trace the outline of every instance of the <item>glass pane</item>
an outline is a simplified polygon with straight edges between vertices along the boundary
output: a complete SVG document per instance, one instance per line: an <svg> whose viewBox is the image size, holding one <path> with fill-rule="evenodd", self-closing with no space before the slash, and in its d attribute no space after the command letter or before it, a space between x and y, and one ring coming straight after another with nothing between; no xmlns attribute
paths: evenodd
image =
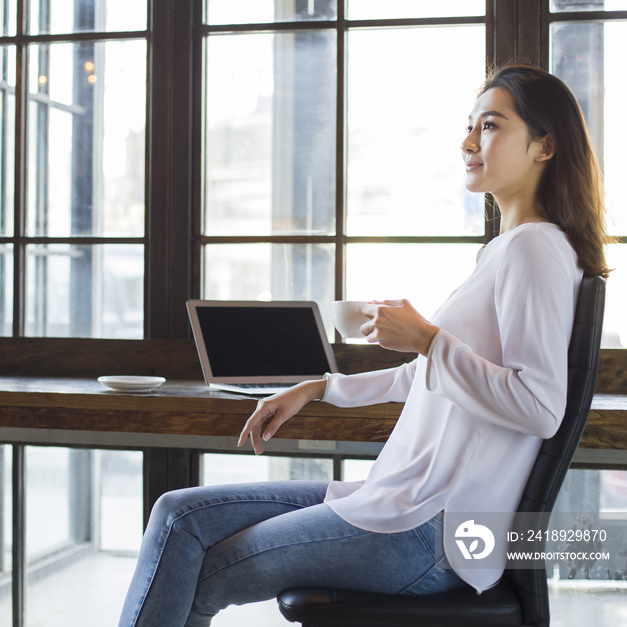
<svg viewBox="0 0 627 627"><path fill-rule="evenodd" d="M623 121L623 107L627 93L621 59L627 52L627 24L620 22L581 22L577 23L554 23L551 28L551 70L571 87L581 106L589 128L594 148L604 171L605 186L610 217L608 229L613 235L627 235L627 209L624 202L627 186L624 174L627 168L627 159L623 147L627 139L627 133ZM627 347L627 327L623 319L627 301L624 296L627 292L627 248L623 245L613 245L608 247L609 266L614 269L608 281L602 347Z"/></svg>
<svg viewBox="0 0 627 627"><path fill-rule="evenodd" d="M210 36L206 41L204 233L210 235L328 234L334 232L335 214L336 52L336 33L328 31L275 34L257 34Z"/></svg>
<svg viewBox="0 0 627 627"><path fill-rule="evenodd" d="M11 594L12 544L12 447L8 445L0 445L0 627L12 627L12 601Z"/></svg>
<svg viewBox="0 0 627 627"><path fill-rule="evenodd" d="M33 569L37 563L43 562L45 556L57 552L81 541L73 532L70 521L70 473L70 466L74 459L70 459L70 449L51 447L29 447L26 450L26 538L27 560Z"/></svg>
<svg viewBox="0 0 627 627"><path fill-rule="evenodd" d="M330 338L334 337L333 327L330 316L330 304L334 299L334 250L332 245L300 244L258 244L228 245L206 245L204 252L204 288L202 297L206 299L227 300L312 300L318 303L323 321Z"/></svg>
<svg viewBox="0 0 627 627"><path fill-rule="evenodd" d="M614 268L607 281L606 296L602 341L602 348L627 348L627 318L624 313L627 309L627 245L621 244L607 246L607 256L609 268Z"/></svg>
<svg viewBox="0 0 627 627"><path fill-rule="evenodd" d="M17 0L5 0L0 5L0 27L3 36L15 36L17 27Z"/></svg>
<svg viewBox="0 0 627 627"><path fill-rule="evenodd" d="M627 170L627 156L624 149L624 144L627 140L627 131L624 127L624 104L627 97L627 85L624 79L624 65L623 60L627 54L627 23L623 22L604 23L603 32L605 50L601 52L603 56L604 91L603 126L603 165L608 204L614 224L609 223L612 232L618 234L627 234L627 208L624 203L627 192L627 182L624 175Z"/></svg>
<svg viewBox="0 0 627 627"><path fill-rule="evenodd" d="M627 0L551 0L550 8L551 12L577 12L607 10L605 11L627 10Z"/></svg>
<svg viewBox="0 0 627 627"><path fill-rule="evenodd" d="M144 247L140 245L84 245L57 244L53 245L32 245L27 247L27 318L26 335L41 337L77 337L141 339L143 335Z"/></svg>
<svg viewBox="0 0 627 627"><path fill-rule="evenodd" d="M138 554L143 532L143 454L139 451L126 451L104 450L96 451L100 472L100 533L99 546L101 551L111 551Z"/></svg>
<svg viewBox="0 0 627 627"><path fill-rule="evenodd" d="M435 2L431 0L387 0L383 2L379 0L348 0L348 18L352 20L371 19L416 18L441 17L472 16L485 15L485 0L439 0Z"/></svg>
<svg viewBox="0 0 627 627"><path fill-rule="evenodd" d="M476 256L480 248L479 244L360 244L347 246L347 300L361 300L408 299L424 317L429 318L448 297L471 273L476 263Z"/></svg>
<svg viewBox="0 0 627 627"><path fill-rule="evenodd" d="M146 95L146 41L44 44L30 47L29 160L27 234L37 236L144 236L144 186Z"/></svg>
<svg viewBox="0 0 627 627"><path fill-rule="evenodd" d="M2 29L2 35L5 37L13 37L17 31L17 0L4 0L0 6L0 26Z"/></svg>
<svg viewBox="0 0 627 627"><path fill-rule="evenodd" d="M575 543L548 540L547 552L557 552L575 548L579 551L600 552L610 556L596 561L580 562L556 561L547 565L549 584L552 626L565 627L586 627L592 623L607 627L623 623L627 614L627 589L625 585L625 533L627 529L627 471L570 469L568 472L556 503L549 527L549 531L597 529L606 532L603 540L584 539Z"/></svg>
<svg viewBox="0 0 627 627"><path fill-rule="evenodd" d="M135 565L141 537L142 523L142 508L141 453L122 451L98 451L40 447L27 447L27 526L28 580L26 598L26 627L38 627L51 625L104 627L117 624L122 606ZM107 548L98 542L99 537L107 540Z"/></svg>
<svg viewBox="0 0 627 627"><path fill-rule="evenodd" d="M331 459L281 457L265 455L259 456L236 454L212 454L202 455L202 479L203 485L219 485L267 481L302 480L331 481L333 477L333 463Z"/></svg>
<svg viewBox="0 0 627 627"><path fill-rule="evenodd" d="M147 2L140 0L129 2L125 0L30 0L30 25L31 35L82 32L124 31L136 31L145 30L147 26Z"/></svg>
<svg viewBox="0 0 627 627"><path fill-rule="evenodd" d="M334 20L337 16L337 0L205 0L206 22L212 25L223 24L242 24L276 22L297 21Z"/></svg>
<svg viewBox="0 0 627 627"><path fill-rule="evenodd" d="M485 27L479 26L415 28L353 31L348 36L348 120L347 227L349 235L481 235L484 231L484 208L482 195L467 193L465 186L465 175L459 147L463 138L463 130L477 90L484 79L485 61ZM434 49L438 51L438 63L424 62L432 57Z"/></svg>
<svg viewBox="0 0 627 627"><path fill-rule="evenodd" d="M342 465L342 474L343 472L342 480L347 482L354 481L362 481L366 479L375 460L344 459Z"/></svg>
<svg viewBox="0 0 627 627"><path fill-rule="evenodd" d="M14 209L14 165L15 113L16 51L14 46L1 46L0 51L0 185L0 236L13 236Z"/></svg>
<svg viewBox="0 0 627 627"><path fill-rule="evenodd" d="M9 244L0 244L0 336L8 337L12 336L13 308L13 245Z"/></svg>
<svg viewBox="0 0 627 627"><path fill-rule="evenodd" d="M576 23L554 23L551 28L551 62L552 72L563 80L571 87L583 110L595 150L604 171L608 207L610 214L609 232L616 235L627 235L627 207L624 201L627 190L627 181L624 174L627 169L627 156L623 147L627 141L627 130L624 123L624 103L627 96L627 85L624 79L623 59L627 53L627 23L621 22L604 23L596 22L580 22Z"/></svg>

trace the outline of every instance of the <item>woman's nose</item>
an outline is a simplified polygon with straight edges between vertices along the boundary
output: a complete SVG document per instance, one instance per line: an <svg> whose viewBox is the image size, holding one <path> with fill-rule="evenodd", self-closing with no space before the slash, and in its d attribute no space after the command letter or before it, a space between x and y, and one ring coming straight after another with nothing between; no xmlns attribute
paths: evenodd
<svg viewBox="0 0 627 627"><path fill-rule="evenodd" d="M471 154L477 152L478 148L477 143L473 140L470 134L465 137L460 147L463 152Z"/></svg>

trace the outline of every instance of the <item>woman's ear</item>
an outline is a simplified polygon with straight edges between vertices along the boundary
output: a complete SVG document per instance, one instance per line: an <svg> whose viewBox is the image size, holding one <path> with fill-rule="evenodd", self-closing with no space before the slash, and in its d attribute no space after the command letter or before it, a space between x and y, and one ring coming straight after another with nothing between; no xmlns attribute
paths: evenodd
<svg viewBox="0 0 627 627"><path fill-rule="evenodd" d="M539 162L548 160L552 158L555 154L556 150L554 142L550 134L545 135L547 136L535 141L538 145L538 149L536 155L535 160Z"/></svg>

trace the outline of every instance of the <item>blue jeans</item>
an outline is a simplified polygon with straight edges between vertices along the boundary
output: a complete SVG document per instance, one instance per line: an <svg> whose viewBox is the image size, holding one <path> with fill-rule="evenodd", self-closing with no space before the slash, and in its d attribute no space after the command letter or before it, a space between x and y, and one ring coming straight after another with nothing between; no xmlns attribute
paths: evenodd
<svg viewBox="0 0 627 627"><path fill-rule="evenodd" d="M155 503L142 544L137 566L120 619L119 627L188 627L207 626L218 611L232 604L242 604L275 598L284 589L307 586L332 587L395 594L425 594L467 586L451 569L441 568L445 561L441 541L441 514L411 531L388 534L368 532L348 524L323 503L327 485L323 482L285 481L184 489L166 493Z"/></svg>

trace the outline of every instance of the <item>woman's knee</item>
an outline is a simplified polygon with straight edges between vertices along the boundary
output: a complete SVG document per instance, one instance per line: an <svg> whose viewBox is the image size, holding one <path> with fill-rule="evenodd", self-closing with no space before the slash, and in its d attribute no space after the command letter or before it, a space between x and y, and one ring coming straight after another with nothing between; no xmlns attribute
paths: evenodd
<svg viewBox="0 0 627 627"><path fill-rule="evenodd" d="M149 524L155 524L161 527L170 525L178 518L186 512L190 510L190 505L194 497L194 488L185 488L164 493L158 498L153 507L151 512Z"/></svg>

